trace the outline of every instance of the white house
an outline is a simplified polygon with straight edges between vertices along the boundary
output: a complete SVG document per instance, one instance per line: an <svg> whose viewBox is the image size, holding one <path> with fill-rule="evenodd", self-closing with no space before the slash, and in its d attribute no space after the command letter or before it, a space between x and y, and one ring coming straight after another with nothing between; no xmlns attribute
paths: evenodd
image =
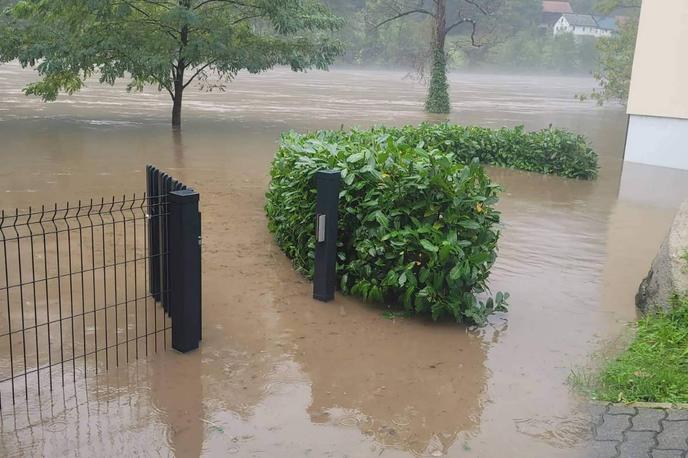
<svg viewBox="0 0 688 458"><path fill-rule="evenodd" d="M591 15L575 14L563 14L559 20L553 25L553 32L555 36L563 34L572 34L575 36L581 36L604 37L610 36L617 30L616 21L612 18L597 18Z"/></svg>
<svg viewBox="0 0 688 458"><path fill-rule="evenodd" d="M685 23L688 18L688 0L664 0L660 1L646 1L642 3L627 111L629 118L624 161L688 170L688 60L685 53L688 48L688 30Z"/></svg>

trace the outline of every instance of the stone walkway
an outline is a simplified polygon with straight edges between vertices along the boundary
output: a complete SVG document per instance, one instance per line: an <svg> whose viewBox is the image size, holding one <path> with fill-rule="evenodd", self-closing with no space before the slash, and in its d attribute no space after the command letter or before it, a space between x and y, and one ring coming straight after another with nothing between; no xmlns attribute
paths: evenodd
<svg viewBox="0 0 688 458"><path fill-rule="evenodd" d="M596 405L591 408L594 422L591 458L688 458L688 410L639 407L619 405Z"/></svg>

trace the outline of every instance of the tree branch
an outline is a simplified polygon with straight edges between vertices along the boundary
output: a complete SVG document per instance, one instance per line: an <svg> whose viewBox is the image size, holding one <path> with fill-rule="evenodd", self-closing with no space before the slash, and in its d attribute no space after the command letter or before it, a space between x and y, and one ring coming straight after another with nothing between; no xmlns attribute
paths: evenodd
<svg viewBox="0 0 688 458"><path fill-rule="evenodd" d="M196 71L193 76L190 77L188 81L184 84L183 85L183 89L185 89L201 72L210 66L215 63L215 60L211 60Z"/></svg>
<svg viewBox="0 0 688 458"><path fill-rule="evenodd" d="M461 19L454 23L446 27L445 32L447 34L453 29L458 26L465 23L469 22L474 24L475 22L474 20L467 18L461 18Z"/></svg>
<svg viewBox="0 0 688 458"><path fill-rule="evenodd" d="M424 9L416 9L403 12L398 14L381 22L374 27L378 28L385 24L406 16L417 13L429 15L433 17L436 16L431 12Z"/></svg>
<svg viewBox="0 0 688 458"><path fill-rule="evenodd" d="M231 25L235 25L239 23L247 20L259 18L264 16L264 14L254 14L248 16L242 17L233 21L231 24Z"/></svg>
<svg viewBox="0 0 688 458"><path fill-rule="evenodd" d="M173 101L174 101L176 97L172 90L168 87L170 86L163 86L167 91L170 95Z"/></svg>
<svg viewBox="0 0 688 458"><path fill-rule="evenodd" d="M192 10L197 10L207 4L216 2L221 3L226 3L246 7L257 9L258 8L256 5L252 5L241 1L231 0L203 0L197 5Z"/></svg>
<svg viewBox="0 0 688 458"><path fill-rule="evenodd" d="M472 26L471 37L471 45L475 47L480 47L483 45L481 44L476 42L475 38L477 25L475 21L470 21Z"/></svg>
<svg viewBox="0 0 688 458"><path fill-rule="evenodd" d="M492 14L491 12L474 0L463 0L467 3L475 7L484 15L488 16Z"/></svg>
<svg viewBox="0 0 688 458"><path fill-rule="evenodd" d="M178 31L170 26L165 24L160 21L154 19L151 14L135 5L130 1L126 0L122 0L123 4L127 5L145 17L146 19L141 22L147 23L158 26L163 32L167 34L174 39L178 41L178 37L174 34L178 33ZM153 4L160 5L154 2L145 2Z"/></svg>

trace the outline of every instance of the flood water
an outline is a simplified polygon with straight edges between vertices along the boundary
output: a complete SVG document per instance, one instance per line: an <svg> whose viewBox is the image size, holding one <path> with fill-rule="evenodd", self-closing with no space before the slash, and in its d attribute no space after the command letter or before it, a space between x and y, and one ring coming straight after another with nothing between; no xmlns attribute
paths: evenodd
<svg viewBox="0 0 688 458"><path fill-rule="evenodd" d="M504 217L499 257L491 278L492 290L511 293L509 312L495 316L485 329L472 329L418 318L387 320L378 309L344 296L325 304L311 300L311 285L295 273L268 233L263 208L270 162L282 131L439 121L423 112L424 87L398 72L340 70L299 74L277 70L257 76L240 75L225 93L190 92L185 96L184 129L175 135L168 126L169 98L154 91L127 95L122 84L114 88L90 85L78 95L47 104L19 93L34 76L13 64L0 66L0 209L144 192L146 163L154 163L200 191L203 216L204 324L201 350L184 355L169 351L109 372L10 408L3 404L0 427L0 455L162 456L372 456L563 457L584 456L588 424L584 404L566 383L572 369L588 365L627 331L627 323L635 319L634 296L681 200L688 194L686 173L626 163L622 160L626 119L622 107L600 107L576 101L573 96L592 89L594 81L583 78L476 75L452 75L453 122L495 126L523 124L533 130L553 125L585 134L600 155L600 178L586 182L492 168L490 174L505 190L499 205Z"/></svg>

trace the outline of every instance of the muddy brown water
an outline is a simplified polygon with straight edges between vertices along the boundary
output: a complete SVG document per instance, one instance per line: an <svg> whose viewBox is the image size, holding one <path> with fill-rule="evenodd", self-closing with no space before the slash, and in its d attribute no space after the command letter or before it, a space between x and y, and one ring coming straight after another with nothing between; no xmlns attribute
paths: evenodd
<svg viewBox="0 0 688 458"><path fill-rule="evenodd" d="M492 290L511 292L510 311L493 317L485 329L473 329L421 319L384 319L380 310L343 296L328 304L312 301L310 284L294 272L267 232L263 207L269 167L281 131L437 121L422 112L423 87L398 72L340 70L296 75L282 69L252 77L242 75L222 94L188 92L183 133L173 134L168 125L169 101L159 93L127 94L122 87L106 88L91 84L80 94L47 105L18 92L34 76L13 64L0 66L0 208L9 208L144 191L144 164L153 162L201 191L204 231L204 339L200 350L187 356L168 351L55 390L1 411L0 456L44 455L309 456L397 456L554 457L585 456L586 419L582 402L566 383L571 370L586 365L627 330L627 323L635 318L633 296L687 188L688 176L680 171L626 164L622 160L626 118L621 107L601 108L574 100L573 95L591 89L593 81L579 78L478 75L451 75L455 105L450 121L495 126L523 124L533 130L552 123L587 135L600 155L601 173L597 181L584 182L493 168L489 173L506 188L499 205L504 222L499 258L491 277Z"/></svg>

